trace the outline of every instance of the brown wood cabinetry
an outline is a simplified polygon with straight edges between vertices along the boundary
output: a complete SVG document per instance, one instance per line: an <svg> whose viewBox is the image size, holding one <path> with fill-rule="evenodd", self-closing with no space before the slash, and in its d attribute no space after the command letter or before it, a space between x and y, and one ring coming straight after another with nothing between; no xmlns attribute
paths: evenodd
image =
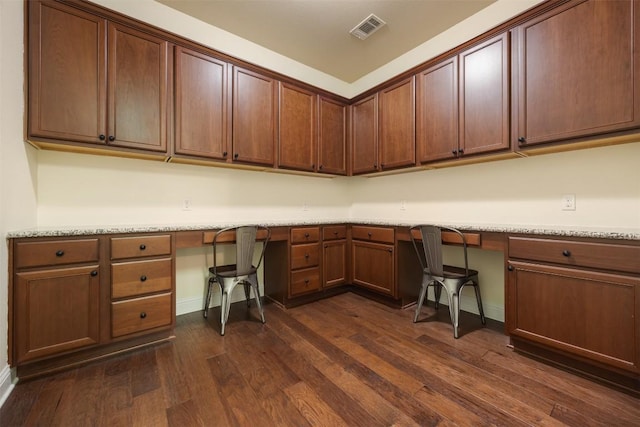
<svg viewBox="0 0 640 427"><path fill-rule="evenodd" d="M275 162L274 156L277 133L278 98L277 81L263 75L238 67L233 67L233 77L233 161L255 164L265 165L273 167Z"/></svg>
<svg viewBox="0 0 640 427"><path fill-rule="evenodd" d="M415 78L412 77L380 91L378 95L379 160L380 170L385 170L415 165Z"/></svg>
<svg viewBox="0 0 640 427"><path fill-rule="evenodd" d="M45 138L65 143L78 142L163 152L167 151L167 99L169 51L165 40L120 24L114 23L80 10L51 1L28 1L29 15L28 34L29 46L29 137L34 139Z"/></svg>
<svg viewBox="0 0 640 427"><path fill-rule="evenodd" d="M347 283L347 273L348 257L346 234L346 226L342 225L336 226L323 226L323 288L328 288L345 284Z"/></svg>
<svg viewBox="0 0 640 427"><path fill-rule="evenodd" d="M279 85L279 127L278 150L278 167L288 168L305 171L315 171L317 154L316 146L317 134L317 95L310 91L282 82Z"/></svg>
<svg viewBox="0 0 640 427"><path fill-rule="evenodd" d="M210 56L182 47L175 47L175 108L174 112L175 128L174 145L173 154L192 156L223 160L228 158L231 112L230 80L228 76L230 66L225 62Z"/></svg>
<svg viewBox="0 0 640 427"><path fill-rule="evenodd" d="M352 226L351 257L351 271L353 284L363 287L388 296L396 297L395 270L395 256L394 233L393 228L361 226Z"/></svg>
<svg viewBox="0 0 640 427"><path fill-rule="evenodd" d="M417 94L416 111L417 121L416 140L418 161L422 163L502 150L509 149L509 52L508 33L503 33L464 51L455 57L447 59L429 68L417 75Z"/></svg>
<svg viewBox="0 0 640 427"><path fill-rule="evenodd" d="M604 1L587 1L575 0L562 5L517 27L514 31L517 53L514 62L516 81L514 85L514 136L521 148L547 143L620 131L640 127L640 54L640 3L636 0Z"/></svg>
<svg viewBox="0 0 640 427"><path fill-rule="evenodd" d="M351 151L352 173L358 174L378 171L378 128L377 124L378 104L378 95L376 94L354 103L351 107Z"/></svg>
<svg viewBox="0 0 640 427"><path fill-rule="evenodd" d="M536 348L550 351L559 355L634 378L640 379L640 257L640 246L634 245L523 237L509 237L509 259L507 279L507 328L514 340L515 348L534 353Z"/></svg>
<svg viewBox="0 0 640 427"><path fill-rule="evenodd" d="M289 292L289 298L296 297L308 293L320 290L322 286L320 275L320 227L291 228L291 253L290 257L291 277Z"/></svg>
<svg viewBox="0 0 640 427"><path fill-rule="evenodd" d="M325 173L343 175L347 175L347 112L349 108L344 104L318 95L318 172Z"/></svg>

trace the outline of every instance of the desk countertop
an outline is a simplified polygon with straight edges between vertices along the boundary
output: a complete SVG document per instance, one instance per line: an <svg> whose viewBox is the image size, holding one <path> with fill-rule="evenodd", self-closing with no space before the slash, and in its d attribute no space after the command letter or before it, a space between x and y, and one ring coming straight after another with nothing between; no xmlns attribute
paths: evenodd
<svg viewBox="0 0 640 427"><path fill-rule="evenodd" d="M41 227L12 231L6 234L8 239L17 238L56 237L90 235L134 233L194 231L214 230L242 224L223 221L204 224L188 224L116 225ZM612 239L625 240L640 240L640 229L632 229L580 226L529 225L523 224L473 224L451 223L449 224L440 224L468 231L490 232L516 234L525 234ZM372 219L321 219L315 220L265 221L260 224L272 227L303 226L313 225L340 224L394 226L410 226L417 223L413 222Z"/></svg>

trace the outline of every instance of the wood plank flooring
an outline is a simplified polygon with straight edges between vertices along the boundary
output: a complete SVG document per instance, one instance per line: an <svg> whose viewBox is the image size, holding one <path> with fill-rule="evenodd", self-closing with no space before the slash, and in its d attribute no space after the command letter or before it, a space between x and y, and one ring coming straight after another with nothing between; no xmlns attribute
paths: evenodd
<svg viewBox="0 0 640 427"><path fill-rule="evenodd" d="M469 316L461 319L461 338L454 341L446 307L423 322L412 324L413 311L391 308L348 292L335 297L287 310L270 303L265 306L266 325L259 323L254 306L249 312L243 304L234 305L225 338L219 335L218 311L213 309L207 322L198 312L178 317L175 341L106 360L54 375L18 384L0 411L0 426L416 426L640 426L640 399L516 354L507 347L508 339L501 332L480 326L479 318ZM434 312L431 306L424 313Z"/></svg>

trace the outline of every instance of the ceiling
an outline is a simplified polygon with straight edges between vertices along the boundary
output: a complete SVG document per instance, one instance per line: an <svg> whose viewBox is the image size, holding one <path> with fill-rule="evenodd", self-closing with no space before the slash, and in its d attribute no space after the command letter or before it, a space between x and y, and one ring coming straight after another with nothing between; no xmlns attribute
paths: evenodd
<svg viewBox="0 0 640 427"><path fill-rule="evenodd" d="M158 2L292 59L348 83L355 81L432 38L491 4L497 0L381 0L377 1L361 0L155 0ZM348 32L372 13L387 23L365 40L360 40Z"/></svg>

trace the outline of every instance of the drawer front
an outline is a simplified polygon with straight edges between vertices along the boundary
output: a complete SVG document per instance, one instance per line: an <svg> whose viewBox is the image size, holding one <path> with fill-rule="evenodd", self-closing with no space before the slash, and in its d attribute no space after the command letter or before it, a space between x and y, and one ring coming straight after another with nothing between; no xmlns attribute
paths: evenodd
<svg viewBox="0 0 640 427"><path fill-rule="evenodd" d="M352 238L357 240L372 241L384 243L394 243L394 229L392 228L375 227L359 226L352 226Z"/></svg>
<svg viewBox="0 0 640 427"><path fill-rule="evenodd" d="M171 235L154 235L152 236L138 236L111 238L111 259L118 259L164 255L171 255Z"/></svg>
<svg viewBox="0 0 640 427"><path fill-rule="evenodd" d="M291 244L301 243L305 243L318 242L320 235L320 231L319 227L305 227L301 228L291 228Z"/></svg>
<svg viewBox="0 0 640 427"><path fill-rule="evenodd" d="M111 294L114 299L134 296L163 291L170 291L172 288L172 282L173 276L171 259L159 259L161 260L140 261L128 262L113 264L111 268L111 279L112 283Z"/></svg>
<svg viewBox="0 0 640 427"><path fill-rule="evenodd" d="M112 303L112 336L117 337L154 328L158 327L171 325L172 321L172 293L157 295Z"/></svg>
<svg viewBox="0 0 640 427"><path fill-rule="evenodd" d="M313 243L311 244L307 244L295 245L291 247L291 269L296 269L313 267L319 265L319 243Z"/></svg>
<svg viewBox="0 0 640 427"><path fill-rule="evenodd" d="M323 240L340 240L346 238L346 226L327 226L323 228Z"/></svg>
<svg viewBox="0 0 640 427"><path fill-rule="evenodd" d="M307 293L317 291L321 288L320 273L319 268L313 268L295 271L291 273L291 280L290 297L298 296Z"/></svg>
<svg viewBox="0 0 640 427"><path fill-rule="evenodd" d="M572 266L594 268L633 273L640 273L640 246L635 246L616 244L582 242L578 241L551 239L515 237L509 237L509 257L537 261L554 263Z"/></svg>
<svg viewBox="0 0 640 427"><path fill-rule="evenodd" d="M97 262L99 258L99 239L81 239L79 240L59 240L32 242L17 242L15 246L15 263L17 269L22 268L70 264L74 263Z"/></svg>

